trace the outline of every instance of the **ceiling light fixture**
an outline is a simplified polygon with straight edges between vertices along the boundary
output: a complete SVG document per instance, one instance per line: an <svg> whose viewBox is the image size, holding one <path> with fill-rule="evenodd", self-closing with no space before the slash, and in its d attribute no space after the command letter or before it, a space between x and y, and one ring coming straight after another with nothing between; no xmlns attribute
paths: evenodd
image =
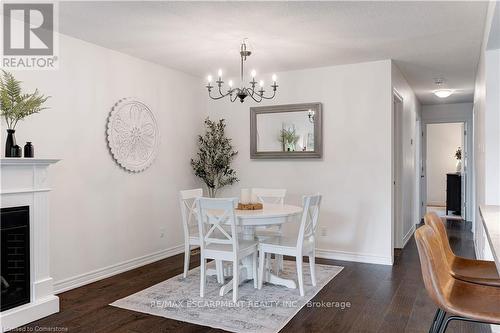
<svg viewBox="0 0 500 333"><path fill-rule="evenodd" d="M446 98L453 94L455 90L440 88L444 85L444 81L445 82L443 78L436 78L435 80L434 78L434 82L437 86L439 88L433 91L434 95L435 95L440 98Z"/></svg>
<svg viewBox="0 0 500 333"><path fill-rule="evenodd" d="M261 80L259 84L259 88L256 89L257 82L255 78L256 76L256 70L251 71L252 80L249 82L250 86L248 87L244 85L244 63L251 54L251 52L247 47L246 39L244 39L241 45L240 51L241 63L240 71L241 81L241 86L239 87L233 88L233 82L231 79L228 84L230 88L225 92L223 92L222 84L225 82L222 79L222 70L219 68L218 75L218 79L215 83L219 94L215 96L212 96L212 89L216 87L211 85L212 77L210 74L207 79L208 82L206 87L210 98L216 100L221 99L228 96L231 102L234 102L238 97L241 103L243 103L246 97L250 96L255 102L259 103L265 99L271 99L275 97L277 88L277 79L275 74L272 75L273 84L271 86L273 93L269 96L265 96L264 81Z"/></svg>

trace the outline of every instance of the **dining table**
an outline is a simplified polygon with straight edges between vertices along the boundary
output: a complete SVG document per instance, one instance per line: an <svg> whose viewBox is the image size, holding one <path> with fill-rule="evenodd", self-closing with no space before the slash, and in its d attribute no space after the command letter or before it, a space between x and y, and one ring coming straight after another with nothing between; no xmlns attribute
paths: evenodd
<svg viewBox="0 0 500 333"><path fill-rule="evenodd" d="M298 223L298 218L302 213L302 207L293 205L283 204L276 204L264 203L262 209L256 210L245 210L235 209L235 215L237 219L237 223L242 229L242 238L248 240L257 240L256 229L261 227L282 225L288 223ZM273 272L267 267L264 276L264 282L280 285L293 289L297 288L295 281L278 276L278 272ZM242 259L242 271L240 275L240 283L252 279L253 261L250 256ZM223 295L232 290L232 279L220 288L220 294Z"/></svg>

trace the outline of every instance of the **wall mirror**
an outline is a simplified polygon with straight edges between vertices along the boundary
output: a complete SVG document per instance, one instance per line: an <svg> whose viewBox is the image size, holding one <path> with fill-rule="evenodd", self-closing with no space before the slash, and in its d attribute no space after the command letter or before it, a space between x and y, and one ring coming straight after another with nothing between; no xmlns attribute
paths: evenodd
<svg viewBox="0 0 500 333"><path fill-rule="evenodd" d="M305 103L303 104L297 104L257 107L250 108L250 157L253 159L277 159L300 158L322 158L322 107L321 103Z"/></svg>

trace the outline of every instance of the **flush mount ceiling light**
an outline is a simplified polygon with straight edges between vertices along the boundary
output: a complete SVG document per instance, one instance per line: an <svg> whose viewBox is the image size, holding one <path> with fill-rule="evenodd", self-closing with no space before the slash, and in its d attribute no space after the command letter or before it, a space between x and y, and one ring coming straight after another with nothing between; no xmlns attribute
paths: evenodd
<svg viewBox="0 0 500 333"><path fill-rule="evenodd" d="M244 39L241 45L240 52L241 62L240 69L241 69L240 73L241 83L240 87L233 88L233 81L229 80L228 84L229 88L225 92L222 86L224 82L222 79L222 70L219 68L218 75L218 80L214 82L217 84L212 87L212 76L208 75L208 82L206 87L208 90L209 97L215 100L221 99L225 97L229 97L230 101L233 102L238 98L242 104L246 97L250 96L255 102L259 103L265 99L270 99L274 98L278 87L276 75L272 75L273 84L271 86L273 93L269 96L265 96L264 81L260 80L259 85L260 88L256 88L257 82L255 77L256 73L255 69L251 71L252 80L249 82L250 86L245 86L244 75L244 63L251 54L251 52L247 47L246 39ZM212 96L212 88L216 88L218 95Z"/></svg>
<svg viewBox="0 0 500 333"><path fill-rule="evenodd" d="M446 98L453 94L455 90L442 88L444 84L444 79L442 78L436 78L438 79L434 79L434 82L437 86L439 88L433 91L434 95L435 95L440 98Z"/></svg>

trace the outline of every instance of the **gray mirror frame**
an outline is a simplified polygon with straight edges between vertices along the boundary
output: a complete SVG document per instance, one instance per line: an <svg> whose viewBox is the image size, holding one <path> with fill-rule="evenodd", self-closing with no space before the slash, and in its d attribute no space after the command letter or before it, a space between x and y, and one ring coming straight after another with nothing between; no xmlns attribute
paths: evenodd
<svg viewBox="0 0 500 333"><path fill-rule="evenodd" d="M322 158L323 150L322 116L322 103L303 103L301 104L295 104L255 107L250 107L250 159L287 159ZM314 126L314 151L306 152L301 151L297 152L257 152L257 114L293 112L306 111L310 109L315 111Z"/></svg>

